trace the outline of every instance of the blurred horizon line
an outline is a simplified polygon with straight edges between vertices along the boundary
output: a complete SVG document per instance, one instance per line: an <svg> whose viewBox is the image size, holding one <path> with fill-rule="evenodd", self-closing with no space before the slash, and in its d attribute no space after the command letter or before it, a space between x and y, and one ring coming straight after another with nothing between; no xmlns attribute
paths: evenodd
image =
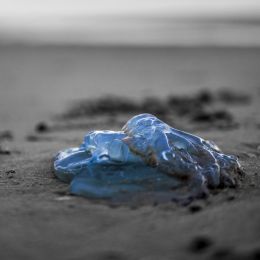
<svg viewBox="0 0 260 260"><path fill-rule="evenodd" d="M58 17L52 16L37 16L23 17L16 20L1 20L4 17L0 17L0 45L16 44L27 45L90 46L131 46L172 47L176 46L191 47L201 46L224 47L260 47L260 17L256 16L211 16L189 16L175 17L164 15L148 15L144 16L136 15L119 15L108 15L94 16L74 15Z"/></svg>

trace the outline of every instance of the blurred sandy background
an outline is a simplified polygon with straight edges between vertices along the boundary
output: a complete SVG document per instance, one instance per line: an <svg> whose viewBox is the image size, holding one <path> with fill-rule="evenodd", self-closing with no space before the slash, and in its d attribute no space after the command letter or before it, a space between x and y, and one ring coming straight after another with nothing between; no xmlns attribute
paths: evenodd
<svg viewBox="0 0 260 260"><path fill-rule="evenodd" d="M260 43L260 5L257 0L243 1L224 0L212 2L201 0L195 2L191 0L179 1L144 1L131 0L66 1L54 0L42 1L19 0L1 1L0 18L0 116L1 122L0 129L15 128L19 125L18 133L30 129L34 123L64 108L68 101L86 97L90 98L106 94L130 96L137 98L141 96L158 95L166 96L170 93L193 93L196 89L205 88L209 89L228 87L250 91L259 87Z"/></svg>

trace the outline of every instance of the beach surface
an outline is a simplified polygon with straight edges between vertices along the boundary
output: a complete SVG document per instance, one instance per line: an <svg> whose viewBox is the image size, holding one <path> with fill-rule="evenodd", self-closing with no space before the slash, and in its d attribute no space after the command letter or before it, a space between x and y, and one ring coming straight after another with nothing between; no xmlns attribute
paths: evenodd
<svg viewBox="0 0 260 260"><path fill-rule="evenodd" d="M145 260L170 259L259 259L260 255L260 132L260 72L260 48L118 48L114 47L16 46L0 46L0 230L0 259L100 259L104 260L135 259ZM116 100L141 104L144 112L152 112L176 127L216 142L224 152L238 156L246 174L237 188L211 190L209 198L194 201L188 206L179 205L174 202L162 203L155 201L117 205L69 195L69 186L55 178L53 170L53 157L58 151L68 147L78 146L88 131L99 129L120 129L125 121L133 115L135 111L117 111ZM205 103L205 110L196 110L197 100ZM106 113L102 108L100 98L114 101L106 103ZM170 106L168 100L177 101L186 105ZM195 109L182 110L191 103ZM83 106L84 112L76 110Z"/></svg>

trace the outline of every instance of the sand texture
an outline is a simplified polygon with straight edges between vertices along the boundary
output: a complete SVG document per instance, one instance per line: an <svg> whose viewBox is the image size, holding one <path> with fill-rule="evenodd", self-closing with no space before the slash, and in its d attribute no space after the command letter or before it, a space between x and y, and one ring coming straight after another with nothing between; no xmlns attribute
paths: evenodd
<svg viewBox="0 0 260 260"><path fill-rule="evenodd" d="M148 95L138 96L135 88L133 96L112 91L110 97L101 92L99 98L89 95L87 89L81 95L77 93L75 98L70 94L60 100L61 104L48 106L47 96L43 87L38 87L38 94L43 100L37 105L38 100L31 99L31 105L24 100L24 112L22 113L21 97L16 103L12 98L11 91L3 87L9 84L14 87L16 96L20 78L22 84L28 83L32 89L37 80L29 79L28 69L37 73L42 69L41 79L47 78L42 84L55 84L54 75L61 78L68 68L54 62L47 74L46 55L43 50L32 50L27 60L24 56L29 50L20 52L16 50L18 56L13 56L9 48L6 52L0 51L5 59L5 64L0 60L0 67L2 76L0 80L2 109L0 119L0 259L90 259L109 260L138 259L142 260L199 259L260 259L260 131L260 117L259 113L260 95L260 76L256 74L259 57L259 51L245 53L237 51L232 61L225 59L225 50L219 68L216 64L206 70L207 64L219 58L216 50L203 52L200 72L196 74L185 61L187 57L184 51L177 58L182 61L183 69L194 78L203 72L210 79L209 83L215 82L211 75L217 72L222 92L217 88L206 88L207 91L198 91L202 86L196 83L193 91L182 91L187 81L178 79L181 86L179 90L165 88L162 95L157 95L155 91ZM68 185L55 178L53 171L53 157L57 151L80 144L85 133L90 130L99 129L120 129L123 123L133 115L142 112L153 113L173 126L216 142L224 152L238 156L246 174L236 189L211 189L209 198L194 201L185 207L174 202L161 203L155 200L135 201L120 204L103 201L96 201L69 195ZM108 63L109 59L116 69L127 58L130 74L138 79L142 78L133 66L134 62L129 60L131 56L128 51L117 54L114 59L115 50L102 56ZM144 52L143 57L136 64L145 63L147 75L159 68L148 69L150 60L163 58L167 55L163 52L155 55ZM233 77L228 78L221 65L228 67L233 62L234 67L230 69ZM49 91L50 103L57 100L58 92ZM196 51L189 51L194 54L190 60L194 63L200 59ZM35 92L24 86L21 96ZM81 59L80 50L75 49L71 56ZM99 80L98 76L89 83L85 78L85 84L95 85ZM73 79L83 80L84 73L80 71ZM96 62L93 67L98 69L98 62L103 59L96 53ZM73 100L72 105L65 109L65 100ZM228 83L235 83L229 88L224 88L225 78ZM16 59L26 67L19 70ZM32 62L33 55L44 59ZM67 62L70 57L64 52L63 57ZM169 68L166 80L171 79L171 73ZM164 73L159 72L160 81L165 77ZM169 55L176 55L177 51L169 51ZM53 59L51 50L48 58ZM110 67L110 75L114 73ZM238 61L247 63L241 65ZM107 85L114 83L110 80Z"/></svg>

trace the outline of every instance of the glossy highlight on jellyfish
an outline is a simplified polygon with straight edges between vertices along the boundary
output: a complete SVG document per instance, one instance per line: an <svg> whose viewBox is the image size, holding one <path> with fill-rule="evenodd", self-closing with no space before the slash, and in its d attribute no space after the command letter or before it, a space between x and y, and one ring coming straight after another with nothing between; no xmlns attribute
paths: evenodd
<svg viewBox="0 0 260 260"><path fill-rule="evenodd" d="M177 199L182 198L198 198L208 193L208 188L227 187L236 187L238 177L241 172L241 167L236 157L232 155L226 155L212 142L171 127L151 114L140 114L130 119L120 131L93 131L88 133L79 147L67 149L58 153L54 160L54 168L56 176L61 180L70 184L70 193L91 198L113 199L118 196L140 194L147 192L159 193L167 192Z"/></svg>

